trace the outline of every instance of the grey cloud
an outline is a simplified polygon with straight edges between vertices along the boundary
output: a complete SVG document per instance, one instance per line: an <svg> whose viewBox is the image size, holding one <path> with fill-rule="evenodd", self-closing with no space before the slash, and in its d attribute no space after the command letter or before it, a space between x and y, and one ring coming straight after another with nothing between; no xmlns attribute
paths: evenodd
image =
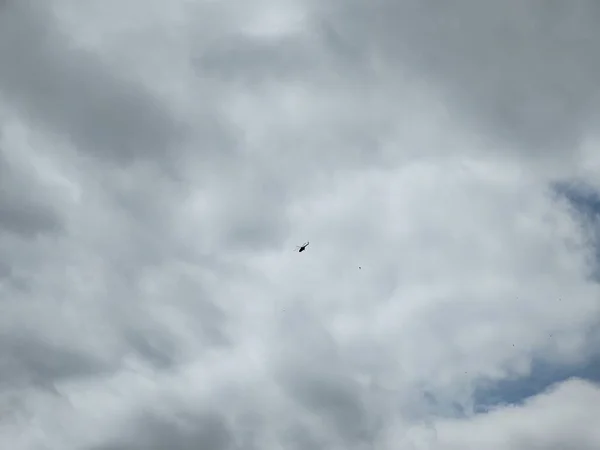
<svg viewBox="0 0 600 450"><path fill-rule="evenodd" d="M176 285L170 293L169 291L170 296L179 300L181 308L195 318L196 325L204 340L203 344L209 346L225 346L229 343L229 339L225 330L228 323L228 317L220 306L210 297L210 293L205 290L202 286L201 281L181 276L177 281Z"/></svg>
<svg viewBox="0 0 600 450"><path fill-rule="evenodd" d="M317 436L316 436L314 431L308 427L299 425L287 431L284 436L287 446L293 450L319 450L327 446L327 443Z"/></svg>
<svg viewBox="0 0 600 450"><path fill-rule="evenodd" d="M196 224L191 235L192 240L199 236L210 247L218 246L236 252L255 251L279 246L288 235L290 222L287 212L292 191L288 183L291 177L288 172L278 167L277 158L267 158L263 155L257 155L254 159L242 154L227 166L201 180L202 190L197 192L198 198L209 199L200 217L190 212L190 222Z"/></svg>
<svg viewBox="0 0 600 450"><path fill-rule="evenodd" d="M44 197L41 189L36 185L35 180L30 180L27 175L19 174L9 163L1 148L0 150L0 230L24 237L30 238L42 233L56 233L63 231L64 225L58 213L51 204L49 199Z"/></svg>
<svg viewBox="0 0 600 450"><path fill-rule="evenodd" d="M91 375L108 370L107 366L102 362L80 352L55 346L38 338L2 335L0 341L0 383L4 388L9 387L35 386L45 388L52 387L54 383L68 379Z"/></svg>
<svg viewBox="0 0 600 450"><path fill-rule="evenodd" d="M123 323L122 337L124 338L126 347L157 369L165 369L190 360L203 354L197 349L228 349L232 343L226 329L230 320L220 305L216 304L209 291L203 287L203 279L194 279L183 274L179 274L165 263L145 273L147 279L158 279L162 275L175 278L165 284L163 289L156 293L156 298L135 291L131 293L139 302L131 309L117 310L116 314ZM182 326L189 325L194 336L193 354L188 353L189 348L182 346L181 338L176 331L162 325L159 316L146 313L146 307L150 301L156 309L175 313L182 321ZM170 311L170 305L175 301L178 306L175 311Z"/></svg>
<svg viewBox="0 0 600 450"><path fill-rule="evenodd" d="M307 76L311 75L310 68L318 66L318 62L305 40L300 37L286 37L276 41L240 35L232 35L213 43L200 52L199 56L194 59L195 65L201 75L218 76L221 80L230 81L243 80L253 82L265 81L280 78Z"/></svg>
<svg viewBox="0 0 600 450"><path fill-rule="evenodd" d="M0 261L0 280L10 277L12 274L12 268L6 263L2 261Z"/></svg>
<svg viewBox="0 0 600 450"><path fill-rule="evenodd" d="M137 158L151 157L166 162L167 155L172 155L174 146L182 141L185 135L185 128L167 108L165 104L140 85L114 74L97 56L76 47L66 36L62 35L48 7L35 2L23 2L6 7L0 19L0 81L0 90L5 98L23 114L35 120L38 124L69 136L81 152L91 152L97 156L120 162L130 162Z"/></svg>
<svg viewBox="0 0 600 450"><path fill-rule="evenodd" d="M132 349L145 360L151 363L151 365L160 369L165 369L172 366L177 360L178 353L175 341L164 336L155 330L149 331L129 329L124 332L126 341L131 349Z"/></svg>
<svg viewBox="0 0 600 450"><path fill-rule="evenodd" d="M207 44L197 51L198 55L194 59L194 64L200 75L218 77L221 81L232 82L242 81L251 84L257 84L283 80L303 84L318 84L325 85L332 82L343 84L359 81L368 85L372 82L373 71L366 56L361 50L341 36L338 31L329 21L316 18L305 29L275 38L271 36L266 37L237 33L231 33Z"/></svg>
<svg viewBox="0 0 600 450"><path fill-rule="evenodd" d="M287 218L285 213L286 201L286 187L281 183L275 180L269 180L269 175L264 173L264 178L257 177L248 182L234 178L231 183L232 194L227 196L218 207L221 224L222 237L233 247L255 250L278 244L287 234Z"/></svg>
<svg viewBox="0 0 600 450"><path fill-rule="evenodd" d="M4 193L0 199L0 227L9 232L27 237L32 237L36 235L40 232L55 232L61 229L61 223L57 218L53 211L48 208L38 205L33 202L25 201L9 196Z"/></svg>
<svg viewBox="0 0 600 450"><path fill-rule="evenodd" d="M213 450L228 450L234 448L235 441L225 420L217 412L199 413L175 412L170 418L163 417L150 413L142 414L132 426L133 432L129 433L122 437L116 438L114 443L96 446L91 450L162 450L166 449L181 450L196 450L200 449Z"/></svg>
<svg viewBox="0 0 600 450"><path fill-rule="evenodd" d="M28 290L30 286L29 287L28 279L16 271L13 266L13 262L8 252L2 254L2 259L0 259L0 286L4 285L9 286L18 291L24 292Z"/></svg>
<svg viewBox="0 0 600 450"><path fill-rule="evenodd" d="M295 374L287 383L288 392L297 402L317 414L332 425L339 435L348 443L371 442L377 431L371 428L369 413L361 401L359 386L349 380L345 380L341 377L328 377L324 375L311 376L309 370Z"/></svg>
<svg viewBox="0 0 600 450"><path fill-rule="evenodd" d="M344 362L341 358L337 344L310 311L299 305L288 310L290 318L284 321L287 332L280 345L288 351L282 349L281 360L278 366L277 377L282 386L291 398L299 405L317 415L333 427L337 436L347 443L372 442L377 432L377 419L363 402L363 389L346 375ZM299 347L298 342L304 343Z"/></svg>
<svg viewBox="0 0 600 450"><path fill-rule="evenodd" d="M600 104L600 64L596 50L600 37L597 25L600 9L594 0L579 0L567 3L540 1L527 2L509 1L499 2L489 1L479 2L466 0L446 4L432 1L382 1L376 2L326 2L316 9L321 11L317 17L335 31L335 35L362 55L362 64L366 64L372 51L380 52L389 68L408 68L440 87L447 95L449 109L465 112L470 121L484 126L487 131L501 138L539 152L552 148L572 150L582 136L598 119Z"/></svg>
<svg viewBox="0 0 600 450"><path fill-rule="evenodd" d="M477 2L466 0L446 5L431 1L420 2L413 0L392 1L383 0L378 2L321 2L316 6L307 30L275 40L239 35L228 36L210 46L199 56L197 65L205 74L216 75L225 80L244 80L252 83L280 79L325 86L334 79L341 84L359 81L361 90L375 85L373 55L377 55L387 70L410 71L441 89L450 111L459 111L466 121L494 137L541 154L549 149L571 151L600 119L600 64L595 56L600 36L596 24L600 11L595 1L583 0L564 4L553 2Z"/></svg>
<svg viewBox="0 0 600 450"><path fill-rule="evenodd" d="M467 38L481 27L483 46L491 49L489 21L516 22L518 7L491 5L492 12L463 0L454 8L413 1L318 2L307 31L281 39L246 38L211 16L208 34L222 33L227 37L197 54L198 88L213 87L193 129L194 152L175 148L186 135L163 105L147 115L134 113L156 105L150 92L119 78L95 56L70 48L46 11L20 6L1 20L0 38L13 39L14 47L0 41L0 58L20 45L24 56L16 68L58 61L61 68L20 78L14 68L0 67L3 96L52 132L71 135L81 150L121 164L146 157L160 164L125 164L127 169L81 157L63 174L81 194L60 239L7 238L15 263L5 258L6 276L32 275L32 291L9 299L0 351L4 384L42 385L60 382L61 399L19 395L35 414L38 435L62 449L230 449L395 448L406 429L415 426L432 441L439 422L452 422L451 439L458 424L477 421L468 410L478 376L505 380L514 366L524 372L546 329L566 328L575 340L556 353L578 353L585 315L592 315L597 291L579 278L578 254L556 247L554 221L567 220L538 196L539 184L515 181L512 166L480 159L477 175L458 172L442 161L447 139L458 137L449 148L456 152L472 143L459 140L462 132L445 123L431 133L431 115L412 98L399 109L391 108L412 85L395 88L396 76L408 66L443 87L457 106L504 137L540 145L535 121L551 120L553 111L522 128L511 128L484 107L496 100L478 74L482 62L501 64ZM151 21L165 28L181 25L182 3L158 0L150 7L134 0L121 10L125 21ZM391 169L379 144L400 155L408 148L427 152L427 162ZM32 421L1 431L13 449L36 448L16 435L30 436ZM182 42L160 40L155 58L170 61L187 58L186 48L173 49L174 58L163 55ZM32 205L62 221L51 200L31 189ZM183 156L186 179L165 177L164 166ZM558 290L572 296L570 306L550 306L546 292ZM241 129L230 140L222 135L233 130L220 116L224 110ZM409 129L414 126L436 139L415 143ZM457 31L441 18L472 16ZM295 243L310 239L311 250L300 255L291 252ZM214 159L210 149L234 148L239 143L244 148ZM522 85L500 77L485 81L503 88ZM521 350L505 343L507 336L524 336ZM92 19L89 4L77 3L82 18ZM246 91L247 83L264 82L267 89ZM527 99L517 99L506 108L521 111ZM569 239L581 231L561 222ZM67 157L43 149L32 149L50 158ZM554 431L553 422L540 420L539 429ZM553 130L565 137L575 125ZM74 85L75 97L64 98L68 85ZM384 67L370 66L379 52ZM98 121L95 130L78 115ZM171 402L189 404L189 410L169 406ZM43 78L58 90L45 92ZM462 435L454 448L468 448ZM21 205L16 194L4 203ZM531 102L545 88L533 88ZM129 105L119 106L123 95L129 95ZM112 107L128 114L118 120ZM90 3L117 6L118 0ZM172 83L181 76L176 63ZM206 15L193 26L203 29ZM77 408L60 408L71 400ZM461 406L462 422L454 419ZM11 183L5 192L18 192Z"/></svg>

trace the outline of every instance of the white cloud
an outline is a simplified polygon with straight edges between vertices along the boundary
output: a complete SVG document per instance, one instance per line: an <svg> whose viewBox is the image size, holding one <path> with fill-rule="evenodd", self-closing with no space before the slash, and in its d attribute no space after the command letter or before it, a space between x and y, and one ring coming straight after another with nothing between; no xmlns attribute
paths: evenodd
<svg viewBox="0 0 600 450"><path fill-rule="evenodd" d="M577 448L588 449L596 448L600 436L597 430L598 403L600 392L599 386L577 380L569 380L554 389L537 397L521 407L504 408L479 417L470 421L448 421L438 424L439 448L450 449L472 449L484 447L498 449L552 448L569 447L576 441Z"/></svg>
<svg viewBox="0 0 600 450"><path fill-rule="evenodd" d="M518 59L511 83L496 78L498 93L473 66L462 34L450 27L429 38L418 27L424 11L412 11L410 0L385 10L385 3L362 7L290 2L289 8L262 2L260 9L235 2L80 2L56 0L43 7L33 1L3 6L0 58L17 62L0 70L3 123L0 159L0 388L3 417L0 439L14 449L281 448L453 448L591 448L600 444L593 425L598 386L576 380L563 382L518 407L502 406L486 414L476 413L479 392L498 383L527 378L537 362L564 368L596 357L600 286L589 276L595 263L589 225L578 220L572 207L552 190L553 182L576 179L597 186L594 152L565 144L593 141L593 122L566 122L541 137L536 120L511 128L510 121L495 120L487 104L528 74L526 61ZM443 37L462 63L437 65L413 59L420 47L435 56L444 49ZM455 16L479 21L468 37L490 25L490 12L461 3ZM555 97L581 115L598 113L579 91ZM522 102L503 100L519 118L539 102L538 90ZM409 34L386 29L395 13L416 26ZM495 7L498 22L520 28L511 9ZM390 47L393 36L418 38L410 51ZM474 78L482 80L476 96L464 92ZM547 48L532 31L530 48ZM484 60L505 56L501 43ZM293 253L294 245L310 240L307 252ZM538 149L552 138L558 143L543 155ZM578 27L570 27L559 36L576 39ZM269 24L270 32L256 34L258 22ZM379 31L365 38L378 17ZM545 56L542 66L549 69L553 58Z"/></svg>

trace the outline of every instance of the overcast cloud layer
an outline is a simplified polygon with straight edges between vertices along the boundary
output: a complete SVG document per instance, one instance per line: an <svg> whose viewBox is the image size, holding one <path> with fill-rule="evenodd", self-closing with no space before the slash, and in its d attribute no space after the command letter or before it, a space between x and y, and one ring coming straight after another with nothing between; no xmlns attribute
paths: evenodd
<svg viewBox="0 0 600 450"><path fill-rule="evenodd" d="M523 1L331 0L184 1L180 0L0 0L0 447L14 450L283 449L555 450L600 448L600 297L598 261L600 166L597 131L600 108L600 6L596 0ZM294 247L310 240L306 253L293 253Z"/></svg>

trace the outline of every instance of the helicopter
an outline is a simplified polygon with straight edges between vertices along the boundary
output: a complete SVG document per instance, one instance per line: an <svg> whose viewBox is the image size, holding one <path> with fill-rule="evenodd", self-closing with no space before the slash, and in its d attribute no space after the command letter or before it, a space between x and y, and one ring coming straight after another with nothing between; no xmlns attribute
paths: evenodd
<svg viewBox="0 0 600 450"><path fill-rule="evenodd" d="M306 248L309 244L308 240L306 243L301 246L296 246L296 250L294 251L302 252L306 250Z"/></svg>

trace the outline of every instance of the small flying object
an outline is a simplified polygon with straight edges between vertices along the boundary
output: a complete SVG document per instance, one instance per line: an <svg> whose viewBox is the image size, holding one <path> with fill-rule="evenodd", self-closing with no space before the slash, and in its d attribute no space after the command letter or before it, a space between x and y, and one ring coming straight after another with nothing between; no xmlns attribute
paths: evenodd
<svg viewBox="0 0 600 450"><path fill-rule="evenodd" d="M296 248L298 252L302 252L306 250L306 248L309 244L308 240L306 243L301 246L296 246Z"/></svg>

